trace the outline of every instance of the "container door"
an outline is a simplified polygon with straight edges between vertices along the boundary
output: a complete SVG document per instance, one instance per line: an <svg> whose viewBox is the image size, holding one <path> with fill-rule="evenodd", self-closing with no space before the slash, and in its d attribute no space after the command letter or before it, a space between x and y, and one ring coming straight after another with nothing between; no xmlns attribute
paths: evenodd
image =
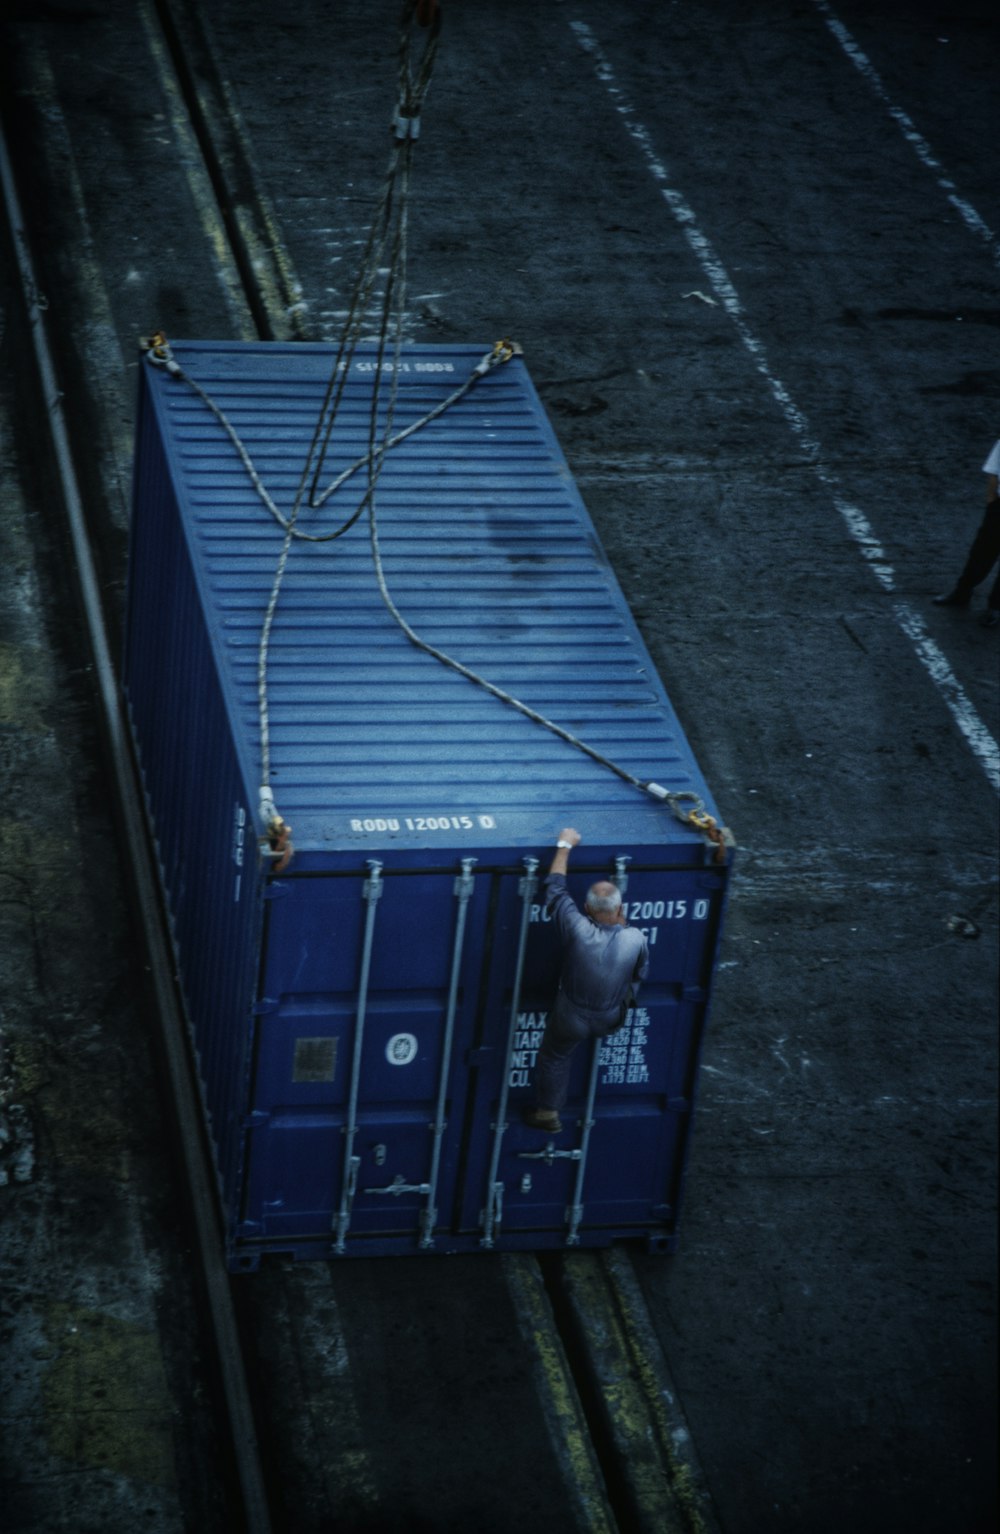
<svg viewBox="0 0 1000 1534"><path fill-rule="evenodd" d="M519 1112L532 1099L531 1072L557 985L561 952L558 938L542 907L540 888L526 893L524 879L505 878L493 937L489 999L481 1049L463 1207L463 1226L480 1228L483 1245L553 1245L610 1239L613 1234L669 1234L676 1220L701 1038L723 901L723 877L703 869L635 872L628 877L625 900L629 922L646 932L651 972L623 1029L592 1046L581 1044L574 1057L562 1133L555 1137L522 1125ZM569 890L581 904L595 874L570 875ZM518 990L518 951L521 931L526 933Z"/></svg>
<svg viewBox="0 0 1000 1534"><path fill-rule="evenodd" d="M385 878L376 862L366 876L302 876L272 884L259 1015L242 1238L330 1241L342 1252L348 1242L376 1250L380 1241L408 1234L416 1245L433 1246L439 1208L450 1218L457 1159L447 1124L462 1125L466 1076L457 1042L468 1036L479 958L475 884L469 861L455 874L394 874Z"/></svg>

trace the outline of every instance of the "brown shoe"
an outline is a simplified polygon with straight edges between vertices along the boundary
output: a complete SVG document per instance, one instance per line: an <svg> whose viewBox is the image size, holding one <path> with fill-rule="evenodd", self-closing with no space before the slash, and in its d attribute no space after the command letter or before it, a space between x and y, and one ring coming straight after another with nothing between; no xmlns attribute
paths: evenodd
<svg viewBox="0 0 1000 1534"><path fill-rule="evenodd" d="M553 1110L549 1110L538 1108L527 1108L522 1111L522 1121L529 1127L556 1134L560 1133L563 1127L558 1113Z"/></svg>

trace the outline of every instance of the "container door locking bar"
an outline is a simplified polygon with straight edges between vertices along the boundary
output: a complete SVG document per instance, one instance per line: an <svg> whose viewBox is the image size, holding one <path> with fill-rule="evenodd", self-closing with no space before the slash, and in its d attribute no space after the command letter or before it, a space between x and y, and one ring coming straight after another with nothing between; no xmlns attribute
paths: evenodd
<svg viewBox="0 0 1000 1534"><path fill-rule="evenodd" d="M461 872L454 882L454 893L458 902L449 991L435 1117L431 1127L433 1136L429 1182L418 1190L428 1198L420 1218L420 1247L425 1250L433 1246L438 1212L435 1204L443 1136L446 1127L445 1112L457 1004L468 907L474 888L473 866L478 860L473 857L461 858Z"/></svg>
<svg viewBox="0 0 1000 1534"><path fill-rule="evenodd" d="M569 1226L566 1245L573 1246L579 1244L579 1227L583 1214L582 1194L588 1155L590 1134L594 1124L594 1106L603 1038L599 1037L594 1040L586 1103L583 1120L581 1142L572 1204L567 1209L567 1222Z"/></svg>
<svg viewBox="0 0 1000 1534"><path fill-rule="evenodd" d="M590 1135L595 1123L594 1107L603 1038L596 1038L594 1042L582 1131L573 1201L565 1213L568 1225L567 1244L571 1246L579 1244L579 1228L583 1215L582 1195L588 1155ZM618 855L615 859L615 874L612 881L624 897L628 885L628 864L631 860L630 855Z"/></svg>
<svg viewBox="0 0 1000 1534"><path fill-rule="evenodd" d="M590 1133L594 1125L594 1106L601 1051L605 1039L595 1038L589 1078L587 1097L582 1124L581 1146L571 1150L557 1149L552 1140L540 1151L518 1152L518 1159L536 1159L551 1165L558 1159L566 1159L578 1163L572 1204L567 1207L566 1220L569 1227L567 1245L579 1245L578 1229L583 1215L582 1192L588 1154Z"/></svg>
<svg viewBox="0 0 1000 1534"><path fill-rule="evenodd" d="M448 1001L446 1011L435 1118L430 1126L433 1136L429 1181L410 1185L400 1173L389 1185L365 1188L364 1193L398 1197L404 1194L419 1194L428 1200L420 1215L420 1248L430 1248L434 1245L433 1231L438 1219L435 1199L439 1172L442 1139L446 1126L445 1111L465 933L467 909L474 889L473 865L478 861L474 856L461 859L461 873L455 880L453 892L459 901L454 941Z"/></svg>
<svg viewBox="0 0 1000 1534"><path fill-rule="evenodd" d="M582 1123L581 1145L576 1152L553 1152L554 1156L567 1155L578 1163L572 1204L567 1207L566 1218L568 1226L567 1245L572 1246L579 1244L579 1228L583 1215L582 1193L586 1171L590 1135L595 1123L594 1108L601 1053L604 1039L599 1037L594 1039L586 1102ZM615 859L615 873L612 879L623 897L628 887L628 865L631 860L631 855L617 855Z"/></svg>
<svg viewBox="0 0 1000 1534"><path fill-rule="evenodd" d="M363 895L367 908L358 992L358 1003L347 1118L343 1132L345 1137L344 1162L340 1208L336 1218L334 1252L344 1254L346 1233L349 1226L361 1159L353 1154L353 1148L357 1130L357 1108L375 920L378 902L383 891L381 879L382 862L375 859L368 859L370 874L363 887Z"/></svg>
<svg viewBox="0 0 1000 1534"><path fill-rule="evenodd" d="M508 1125L506 1119L509 1090L509 1082L519 1009L532 898L537 885L537 871L539 859L527 855L523 860L525 872L518 885L518 893L523 901L506 1049L496 1121L493 1127L493 1141L487 1187L487 1203L482 1215L483 1235L480 1239L480 1245L485 1248L493 1248L495 1231L499 1227L502 1217L503 1184L497 1181L497 1177L502 1139Z"/></svg>

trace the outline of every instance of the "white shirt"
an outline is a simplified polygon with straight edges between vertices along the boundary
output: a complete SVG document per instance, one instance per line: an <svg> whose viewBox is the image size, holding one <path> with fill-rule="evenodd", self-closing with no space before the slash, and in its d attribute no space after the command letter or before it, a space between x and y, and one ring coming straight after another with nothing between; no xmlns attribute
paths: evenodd
<svg viewBox="0 0 1000 1534"><path fill-rule="evenodd" d="M983 466L984 473L1000 477L1000 439L994 445L988 456L986 461Z"/></svg>

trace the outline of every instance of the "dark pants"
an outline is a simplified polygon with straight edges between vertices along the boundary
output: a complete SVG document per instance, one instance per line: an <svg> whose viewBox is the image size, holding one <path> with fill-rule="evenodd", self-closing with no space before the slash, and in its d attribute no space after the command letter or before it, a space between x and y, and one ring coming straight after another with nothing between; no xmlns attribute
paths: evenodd
<svg viewBox="0 0 1000 1534"><path fill-rule="evenodd" d="M1000 500L989 502L983 520L970 549L965 566L956 583L956 590L966 598L970 596L973 589L986 579L994 565L1000 560ZM1000 569L988 597L989 608L1000 608Z"/></svg>
<svg viewBox="0 0 1000 1534"><path fill-rule="evenodd" d="M617 1014L607 1017L584 1014L573 1008L561 994L549 1015L542 1042L537 1054L533 1080L536 1106L540 1109L560 1111L566 1102L572 1055L579 1044L589 1039L602 1038L614 1030L620 1020Z"/></svg>

